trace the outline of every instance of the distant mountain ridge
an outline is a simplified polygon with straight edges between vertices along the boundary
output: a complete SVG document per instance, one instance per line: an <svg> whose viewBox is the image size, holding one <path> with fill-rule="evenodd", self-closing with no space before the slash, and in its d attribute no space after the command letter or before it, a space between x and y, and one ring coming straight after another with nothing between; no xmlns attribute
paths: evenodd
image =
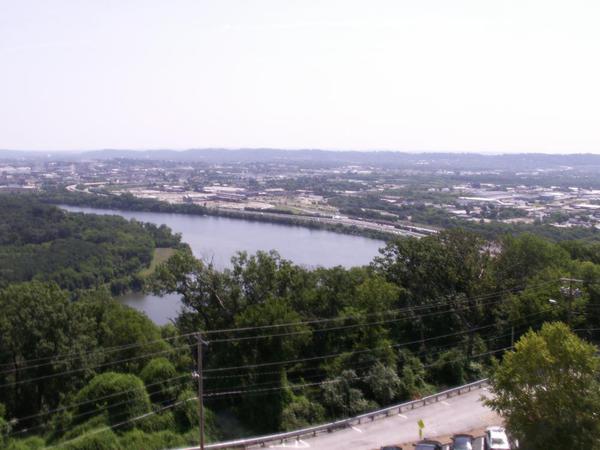
<svg viewBox="0 0 600 450"><path fill-rule="evenodd" d="M532 153L505 154L455 153L436 152L432 153L416 153L389 151L339 151L312 149L288 150L261 148L233 149L205 148L207 149L171 150L167 149L149 150L134 150L106 149L77 152L45 152L0 150L0 160L46 160L71 161L117 159L181 161L215 163L285 162L312 163L325 163L329 165L366 165L400 167L421 167L434 166L438 168L483 169L541 169L558 168L567 166L600 170L600 155L592 154L554 154Z"/></svg>

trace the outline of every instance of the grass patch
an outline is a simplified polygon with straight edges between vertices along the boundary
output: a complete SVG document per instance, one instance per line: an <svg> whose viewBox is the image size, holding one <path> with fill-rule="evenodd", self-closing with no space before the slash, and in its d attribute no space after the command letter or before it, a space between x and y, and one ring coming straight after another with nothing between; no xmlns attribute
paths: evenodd
<svg viewBox="0 0 600 450"><path fill-rule="evenodd" d="M166 261L174 254L176 250L172 248L155 248L154 251L152 260L149 267L139 272L142 277L147 277L154 273L158 265Z"/></svg>

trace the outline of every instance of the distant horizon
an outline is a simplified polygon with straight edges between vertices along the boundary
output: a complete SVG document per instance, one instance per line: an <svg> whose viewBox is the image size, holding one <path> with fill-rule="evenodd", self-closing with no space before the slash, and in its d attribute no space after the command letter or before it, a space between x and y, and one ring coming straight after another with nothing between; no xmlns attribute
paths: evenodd
<svg viewBox="0 0 600 450"><path fill-rule="evenodd" d="M558 152L536 151L483 151L439 150L405 150L383 149L359 149L303 148L265 147L201 147L179 148L110 148L73 149L22 149L0 148L0 152L30 153L51 154L55 153L66 154L76 154L96 152L109 152L113 151L118 152L159 152L163 151L172 152L207 151L274 151L295 152L310 151L333 152L372 153L391 153L414 154L457 154L491 156L516 155L541 155L556 156L579 155L595 155L600 156L600 151L597 153L589 151Z"/></svg>

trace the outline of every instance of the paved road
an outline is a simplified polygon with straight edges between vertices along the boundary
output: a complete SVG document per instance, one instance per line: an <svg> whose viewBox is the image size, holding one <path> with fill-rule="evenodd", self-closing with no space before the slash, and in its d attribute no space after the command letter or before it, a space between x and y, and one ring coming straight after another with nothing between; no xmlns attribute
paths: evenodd
<svg viewBox="0 0 600 450"><path fill-rule="evenodd" d="M381 446L413 441L418 439L418 433L417 420L423 419L425 426L424 435L428 438L454 434L488 426L498 424L499 420L497 415L483 405L480 400L482 396L489 395L486 389L478 389L471 392L410 411L405 411L401 415L395 414L387 418L367 422L350 428L330 433L324 433L312 438L304 439L299 441L293 440L282 444L272 443L269 448L309 448L317 450L368 450L377 449Z"/></svg>

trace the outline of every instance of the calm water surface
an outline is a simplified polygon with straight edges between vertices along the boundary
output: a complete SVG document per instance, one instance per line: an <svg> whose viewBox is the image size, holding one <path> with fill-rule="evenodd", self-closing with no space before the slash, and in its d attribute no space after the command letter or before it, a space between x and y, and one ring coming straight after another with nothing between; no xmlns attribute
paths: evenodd
<svg viewBox="0 0 600 450"><path fill-rule="evenodd" d="M259 250L277 250L283 258L308 267L331 267L339 265L350 267L368 264L378 253L378 249L384 245L382 241L356 236L345 235L323 230L316 230L302 227L209 216L111 210L83 207L61 206L64 210L105 215L119 215L125 218L169 226L174 232L181 233L183 241L190 246L195 256L206 261L211 261L219 270L230 266L230 259L238 250L253 253ZM181 305L178 295L169 295L162 297L139 293L131 293L119 299L124 303L144 312L157 324L164 324L176 317Z"/></svg>

